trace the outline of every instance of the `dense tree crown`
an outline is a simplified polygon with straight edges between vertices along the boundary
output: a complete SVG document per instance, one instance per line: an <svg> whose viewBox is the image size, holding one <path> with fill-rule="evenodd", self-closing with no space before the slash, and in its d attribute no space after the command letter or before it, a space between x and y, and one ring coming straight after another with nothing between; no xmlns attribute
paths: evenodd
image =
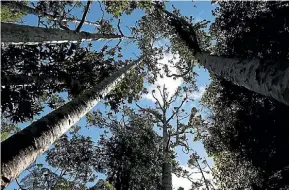
<svg viewBox="0 0 289 190"><path fill-rule="evenodd" d="M178 186L179 190L186 189L253 189L289 189L289 119L289 31L289 2L211 2L217 4L212 12L213 22L181 14L186 10L177 9L173 2L129 1L79 1L9 1L1 2L1 40L1 117L1 189L5 188L14 180L20 189L36 189L142 190L153 189L172 190L174 177L188 181L191 188ZM196 71L199 65L210 73L210 84L202 95ZM197 153L193 142L202 143L206 152L214 160L213 165ZM34 23L25 24L26 15L35 17ZM179 165L183 160L181 154L186 156L187 165ZM37 159L41 154L46 163L40 163ZM85 115L85 121L75 124ZM191 7L192 12L200 7ZM200 103L197 96L202 96ZM24 171L25 176L19 174Z"/></svg>

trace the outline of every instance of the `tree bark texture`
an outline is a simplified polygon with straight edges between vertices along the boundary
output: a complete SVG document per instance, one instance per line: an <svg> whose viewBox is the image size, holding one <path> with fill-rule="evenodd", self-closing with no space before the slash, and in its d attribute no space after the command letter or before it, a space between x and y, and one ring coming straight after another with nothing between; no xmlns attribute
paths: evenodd
<svg viewBox="0 0 289 190"><path fill-rule="evenodd" d="M36 160L36 158L46 151L49 147L73 125L78 121L118 84L129 70L135 66L141 59L129 64L122 68L114 74L104 80L99 84L91 89L86 91L78 97L40 119L24 129L10 137L1 143L1 178L1 187L4 188L13 180L18 176L32 163Z"/></svg>
<svg viewBox="0 0 289 190"><path fill-rule="evenodd" d="M214 56L207 53L196 53L195 57L199 60L199 61L209 72L214 74L234 83L234 84L242 86L250 90L268 97L271 97L278 101L283 103L289 106L289 61L259 60L261 59L246 59L242 60L237 58L229 58L218 56Z"/></svg>
<svg viewBox="0 0 289 190"><path fill-rule="evenodd" d="M164 160L165 158L162 168L162 186L163 190L172 190L172 166L169 153L169 138L167 130L166 119L164 119L163 126L163 148Z"/></svg>
<svg viewBox="0 0 289 190"><path fill-rule="evenodd" d="M76 32L68 30L55 29L49 28L44 28L32 26L19 25L10 23L1 23L1 39L2 43L6 43L16 45L26 44L27 45L33 45L41 43L53 43L51 44L60 43L67 43L65 42L76 43L86 41L92 41L112 39L119 39L123 37L121 35L111 34L96 34L84 32Z"/></svg>
<svg viewBox="0 0 289 190"><path fill-rule="evenodd" d="M162 182L163 190L172 190L172 167L171 163L165 162L164 164L163 162L162 173Z"/></svg>

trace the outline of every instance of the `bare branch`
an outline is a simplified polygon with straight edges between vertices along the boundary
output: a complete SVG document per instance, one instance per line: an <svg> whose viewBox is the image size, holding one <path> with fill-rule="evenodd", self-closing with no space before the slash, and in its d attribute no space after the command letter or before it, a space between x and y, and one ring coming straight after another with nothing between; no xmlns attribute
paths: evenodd
<svg viewBox="0 0 289 190"><path fill-rule="evenodd" d="M187 69L184 73L180 74L170 74L172 75L168 74L167 73L167 77L182 77L186 76L189 72L191 72L193 67L192 66L191 62L189 62L188 65Z"/></svg>
<svg viewBox="0 0 289 190"><path fill-rule="evenodd" d="M158 119L161 123L163 121L162 117L160 116L162 115L157 112L149 108L144 108L140 106L136 103L136 106L143 111L147 112L153 115L153 117L154 115L156 119Z"/></svg>
<svg viewBox="0 0 289 190"><path fill-rule="evenodd" d="M22 188L17 179L16 177L15 180L15 181L21 190L27 190L23 188Z"/></svg>
<svg viewBox="0 0 289 190"><path fill-rule="evenodd" d="M90 0L88 2L87 0L87 5L86 6L81 20L79 24L75 30L77 32L79 32L81 28L85 21L87 14L89 10L90 4L93 2Z"/></svg>
<svg viewBox="0 0 289 190"><path fill-rule="evenodd" d="M164 109L161 104L159 100L159 99L156 98L154 94L154 92L152 92L152 95L153 97L156 101L158 105L161 109L164 113ZM163 99L163 103L165 100L166 99Z"/></svg>
<svg viewBox="0 0 289 190"><path fill-rule="evenodd" d="M176 101L177 97L178 98L177 94L178 94L180 90L179 87L173 96L172 95L169 101L168 102L169 105Z"/></svg>
<svg viewBox="0 0 289 190"><path fill-rule="evenodd" d="M179 121L183 121L182 120L187 118L191 116L191 114L187 114L187 115L180 118Z"/></svg>
<svg viewBox="0 0 289 190"><path fill-rule="evenodd" d="M77 3L78 2L75 2L72 8L67 11L66 15L67 15L76 7Z"/></svg>
<svg viewBox="0 0 289 190"><path fill-rule="evenodd" d="M180 105L180 106L177 107L176 111L174 111L174 112L171 116L167 121L167 123L172 119L174 118L177 113L178 113L180 109L183 105L186 100L187 102L187 98L188 96L186 92L186 95L184 99L182 101Z"/></svg>
<svg viewBox="0 0 289 190"><path fill-rule="evenodd" d="M102 12L102 16L101 20L103 20L104 16L104 10L103 9L100 1L96 1L99 3L100 8Z"/></svg>
<svg viewBox="0 0 289 190"><path fill-rule="evenodd" d="M200 165L197 158L195 158L197 164L202 175L202 177L204 180L205 185L207 190L210 190L208 185L207 182L207 181L204 175L203 170Z"/></svg>
<svg viewBox="0 0 289 190"><path fill-rule="evenodd" d="M117 25L118 29L122 36L124 36L124 35L121 30L120 25L120 19L118 19L118 24Z"/></svg>

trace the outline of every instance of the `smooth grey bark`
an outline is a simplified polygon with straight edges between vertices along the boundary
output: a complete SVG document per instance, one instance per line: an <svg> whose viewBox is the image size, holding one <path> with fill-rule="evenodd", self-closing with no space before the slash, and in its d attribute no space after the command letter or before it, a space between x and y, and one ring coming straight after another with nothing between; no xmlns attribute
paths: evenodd
<svg viewBox="0 0 289 190"><path fill-rule="evenodd" d="M162 168L162 186L163 190L172 190L172 165L170 160L169 149L169 137L167 129L167 121L164 114L163 129L163 151L165 160L164 161Z"/></svg>
<svg viewBox="0 0 289 190"><path fill-rule="evenodd" d="M84 41L92 41L112 39L118 39L123 38L123 36L114 34L96 34L84 32L76 32L68 30L55 29L49 28L45 28L30 26L20 25L9 23L1 23L1 39L2 43L7 43L16 45L23 44L32 45L42 43L65 43L67 42L76 43Z"/></svg>
<svg viewBox="0 0 289 190"><path fill-rule="evenodd" d="M91 89L86 91L76 98L59 108L38 120L19 132L10 137L1 143L1 182L1 187L4 188L13 180L18 176L32 163L36 160L36 158L46 151L51 145L73 125L78 121L91 109L120 82L127 72L134 67L142 59L138 59L122 68L114 74L103 80L99 85L95 86Z"/></svg>
<svg viewBox="0 0 289 190"><path fill-rule="evenodd" d="M2 6L4 6L8 7L12 10L14 10L29 14L32 14L38 16L42 16L50 20L52 20L64 22L68 21L71 22L77 23L81 23L82 21L77 19L71 18L64 18L62 19L56 16L46 13L23 4L15 1L3 1L1 2ZM84 21L84 24L99 26L99 23L97 22Z"/></svg>
<svg viewBox="0 0 289 190"><path fill-rule="evenodd" d="M204 53L200 52L195 54L195 56L199 61L209 72L214 74L234 83L234 84L242 86L252 91L256 92L265 96L274 98L276 100L289 106L289 61L259 60L261 59L246 59L242 60L237 58L229 58L218 56L211 55L208 53Z"/></svg>

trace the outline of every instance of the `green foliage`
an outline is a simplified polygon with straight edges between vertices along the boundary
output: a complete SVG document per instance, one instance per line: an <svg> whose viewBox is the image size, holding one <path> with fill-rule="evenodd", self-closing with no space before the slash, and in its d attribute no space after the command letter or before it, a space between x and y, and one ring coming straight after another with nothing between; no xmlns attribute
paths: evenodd
<svg viewBox="0 0 289 190"><path fill-rule="evenodd" d="M108 179L98 181L91 189L117 190L126 189L160 189L161 177L162 154L160 148L161 139L153 130L153 125L152 121L148 119L146 114L136 114L130 108L125 108L124 113L126 118L125 120L113 118L112 115L108 117L101 117L98 112L92 113L89 122L93 122L90 127L100 127L106 130L97 143L93 142L90 137L85 137L78 134L77 131L71 131L71 137L63 135L47 153L46 160L49 165L49 169L40 164L34 164L29 168L30 174L25 177L21 182L22 187L31 190L36 188L47 189L90 189L86 187L88 182L93 182L97 181L96 173L101 173L106 175Z"/></svg>
<svg viewBox="0 0 289 190"><path fill-rule="evenodd" d="M26 14L20 12L12 11L8 8L4 6L1 6L1 22L16 22L20 20L20 19L26 15ZM28 1L23 1L24 4L28 5Z"/></svg>
<svg viewBox="0 0 289 190"><path fill-rule="evenodd" d="M149 1L130 1L124 0L126 1L106 1L104 2L106 11L110 14L117 18L121 16L124 13L128 15L132 13L135 9L145 9L147 12L151 7L151 2Z"/></svg>
<svg viewBox="0 0 289 190"><path fill-rule="evenodd" d="M62 169L60 170L65 171L66 175L74 176L74 181L79 183L83 185L87 182L95 181L96 177L93 171L97 166L97 151L94 146L94 144L90 137L85 137L78 135L73 135L70 140L65 134L54 144L54 147L47 152L46 160L52 167Z"/></svg>
<svg viewBox="0 0 289 190"><path fill-rule="evenodd" d="M162 155L159 149L161 140L159 136L153 131L153 123L148 119L146 114L141 115L128 108L124 108L122 111L122 119L116 119L114 115L109 114L107 118L101 118L98 112L94 112L95 120L91 121L92 126L95 126L104 128L108 127L112 135L102 135L99 141L98 151L103 155L98 169L105 172L107 176L107 181L114 186L116 190L123 189L141 189L145 188L150 189L160 189L161 171Z"/></svg>
<svg viewBox="0 0 289 190"><path fill-rule="evenodd" d="M109 181L104 181L104 185L105 189L109 190L113 190L114 189L113 185L108 182Z"/></svg>
<svg viewBox="0 0 289 190"><path fill-rule="evenodd" d="M110 75L117 69L123 66L124 62L115 60L103 51L97 52L92 51L90 52L85 48L75 45L66 44L54 45L47 45L27 46L11 46L7 48L2 48L2 55L1 80L2 84L1 89L4 95L1 99L2 113L13 122L22 122L31 119L42 111L44 103L48 104L50 108L55 109L65 102L59 95L60 92L68 92L69 99L77 96L86 89L90 88ZM126 95L131 97L133 93L141 89L140 79L137 87L132 86L128 87L132 90L136 88L134 92L120 93L114 97L114 102L120 102ZM117 105L112 101L108 103L113 104L116 110Z"/></svg>
<svg viewBox="0 0 289 190"><path fill-rule="evenodd" d="M20 129L17 125L16 125L9 122L5 121L4 117L1 121L1 141L2 141L6 140L9 136L10 135L15 133L21 130Z"/></svg>
<svg viewBox="0 0 289 190"><path fill-rule="evenodd" d="M289 112L288 107L277 102L265 98L248 90L231 84L225 81L215 79L212 83L203 97L203 101L212 112L210 118L214 122L206 127L210 135L204 138L205 146L209 154L213 155L216 161L216 166L221 174L224 183L229 188L246 187L251 188L258 186L263 189L277 187L283 188L287 186L289 159L289 155L285 147L289 145L287 127L289 125L287 117ZM242 174L234 172L235 170L248 172ZM237 174L239 180L231 181L230 178L236 178ZM283 173L279 177L275 174L279 172Z"/></svg>
<svg viewBox="0 0 289 190"><path fill-rule="evenodd" d="M140 92L143 90L144 76L139 74L136 70L133 70L129 73L128 73L122 81L116 87L106 98L108 100L106 104L109 104L114 111L118 110L119 105L125 101L123 100L126 100L131 104L133 100L138 100L140 97ZM127 98L122 98L122 97L126 97Z"/></svg>
<svg viewBox="0 0 289 190"><path fill-rule="evenodd" d="M242 57L247 58L257 57L267 59L288 59L289 46L287 42L289 39L287 28L289 27L288 14L289 7L288 9L289 2L274 1L258 2L249 1L245 2L235 2L231 3L225 2L220 2L218 7L213 13L216 17L215 21L211 26L210 30L216 41L217 53L221 55Z"/></svg>

